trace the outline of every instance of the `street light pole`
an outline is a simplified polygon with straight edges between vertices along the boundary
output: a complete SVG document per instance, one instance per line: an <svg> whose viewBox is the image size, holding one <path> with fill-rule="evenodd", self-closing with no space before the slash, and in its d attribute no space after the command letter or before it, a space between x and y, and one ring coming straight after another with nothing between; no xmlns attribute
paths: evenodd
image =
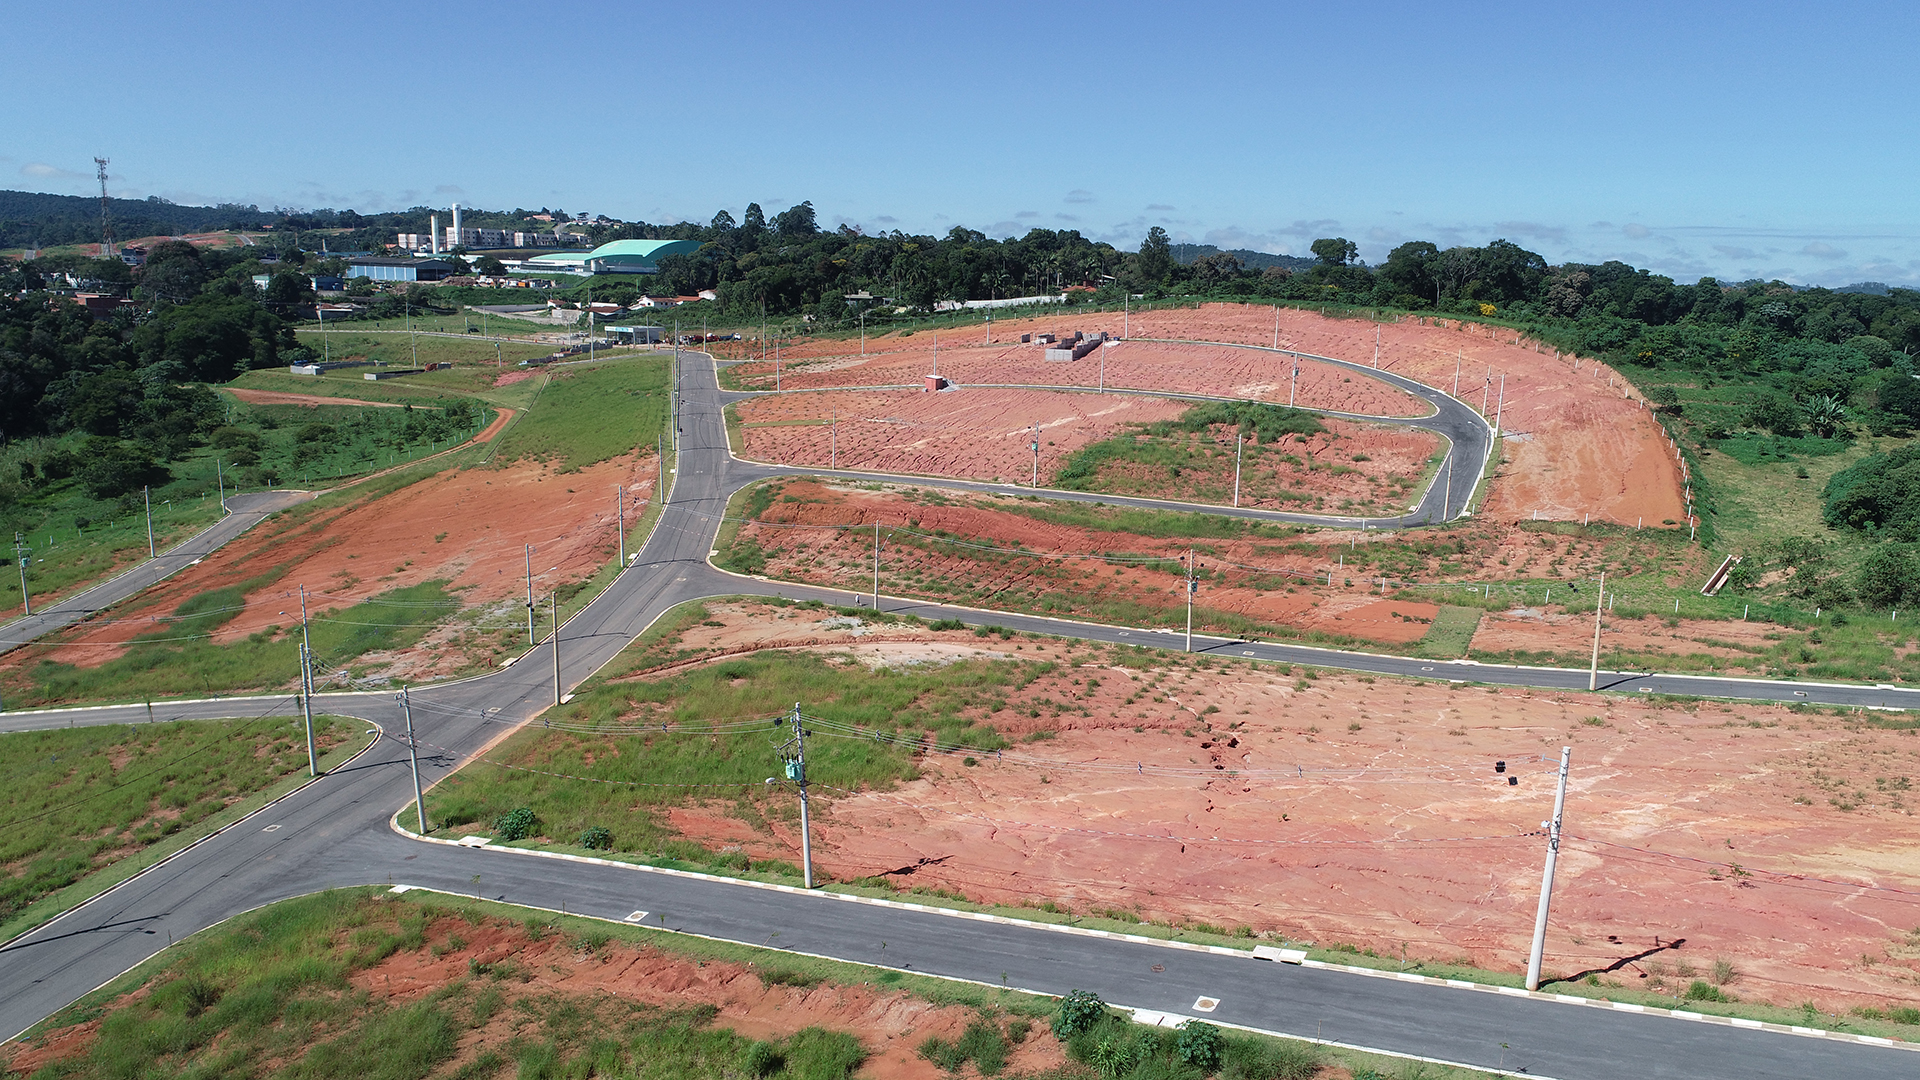
<svg viewBox="0 0 1920 1080"><path fill-rule="evenodd" d="M627 561L625 542L624 517L624 485L618 485L617 490L617 528L619 540L619 547L620 567L624 571Z"/></svg>
<svg viewBox="0 0 1920 1080"><path fill-rule="evenodd" d="M534 621L534 601L531 568L531 554L534 549L532 545L523 545L526 562L528 630L530 647L537 643Z"/></svg>
<svg viewBox="0 0 1920 1080"><path fill-rule="evenodd" d="M408 690L403 687L400 698L405 718L407 741L409 747L413 782L416 795L417 820L419 832L423 835L428 832L424 809L423 791L420 778L417 751L418 743L414 733Z"/></svg>
<svg viewBox="0 0 1920 1080"><path fill-rule="evenodd" d="M308 608L305 587L301 584L300 591L302 618L302 640L301 651L303 711L309 757L310 776L318 776L317 757L313 729L313 719L311 698L313 691L313 662L310 642Z"/></svg>
<svg viewBox="0 0 1920 1080"><path fill-rule="evenodd" d="M879 566L880 544L880 526L877 520L874 526L873 564L873 610L877 613L879 609Z"/></svg>
<svg viewBox="0 0 1920 1080"><path fill-rule="evenodd" d="M1563 745L1558 775L1558 782L1552 818L1548 824L1548 851L1543 873L1543 878L1525 985L1527 990L1535 992L1539 988L1545 935L1549 913L1550 901L1560 840L1571 748Z"/></svg>
<svg viewBox="0 0 1920 1080"><path fill-rule="evenodd" d="M1186 630L1185 652L1192 652L1193 597L1197 589L1196 572L1193 549L1190 548L1187 557L1186 591L1187 595Z"/></svg>
<svg viewBox="0 0 1920 1080"><path fill-rule="evenodd" d="M559 627L557 593L550 594L553 626L551 642L553 654L554 684L554 702L556 706L562 703Z"/></svg>
<svg viewBox="0 0 1920 1080"><path fill-rule="evenodd" d="M1236 509L1240 505L1240 500L1242 465L1242 455L1243 433L1236 431L1236 458L1233 505Z"/></svg>
<svg viewBox="0 0 1920 1080"><path fill-rule="evenodd" d="M149 543L149 550L150 558L156 557L156 553L151 513L150 486L143 486L143 499L145 507L146 524Z"/></svg>
<svg viewBox="0 0 1920 1080"><path fill-rule="evenodd" d="M26 543L22 534L16 531L15 545L17 561L19 568L23 600L24 614L28 616L32 614L26 574L26 570L31 554L31 549Z"/></svg>

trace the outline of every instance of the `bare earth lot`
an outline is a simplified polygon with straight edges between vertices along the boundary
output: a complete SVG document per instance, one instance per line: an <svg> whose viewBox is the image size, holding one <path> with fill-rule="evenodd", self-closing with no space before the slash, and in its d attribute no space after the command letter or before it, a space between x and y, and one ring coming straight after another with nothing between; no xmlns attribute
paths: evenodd
<svg viewBox="0 0 1920 1080"><path fill-rule="evenodd" d="M1574 747L1566 830L1547 956L1549 972L1677 992L1723 959L1735 969L1727 990L1745 999L1837 1007L1913 1000L1920 963L1920 868L1908 778L1920 770L1920 737L1871 725L1871 715L1562 694L1297 672L1218 661L1203 670L1174 657L912 628L769 619L758 603L710 604L711 620L686 632L684 646L725 649L799 642L869 665L939 663L969 655L1064 662L987 719L1016 743L970 767L954 754L921 757L922 777L890 792L843 793L816 819L815 856L837 878L890 873L900 885L951 888L976 899L1126 909L1152 920L1200 921L1369 946L1384 955L1455 959L1511 970L1524 964L1544 850L1537 826L1551 809L1553 763L1562 744ZM793 858L798 838L778 822L762 833L718 808L675 812L676 827L710 846L738 845L755 857ZM1504 759L1519 785L1492 771Z"/></svg>

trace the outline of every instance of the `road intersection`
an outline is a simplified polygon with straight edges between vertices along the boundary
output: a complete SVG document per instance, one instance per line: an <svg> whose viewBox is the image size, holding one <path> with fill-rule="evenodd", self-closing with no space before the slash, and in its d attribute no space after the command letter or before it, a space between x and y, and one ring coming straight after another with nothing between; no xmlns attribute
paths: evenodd
<svg viewBox="0 0 1920 1080"><path fill-rule="evenodd" d="M19 1032L177 940L259 905L325 888L372 884L413 886L622 921L643 910L646 924L758 945L779 925L778 948L1052 994L1085 987L1115 1001L1183 1018L1202 994L1221 1002L1208 1019L1507 1071L1571 1078L1628 1075L1738 1078L1908 1075L1916 1062L1900 1051L1835 1039L1794 1036L1262 962L1231 955L976 918L588 861L424 842L396 831L391 818L413 798L405 744L388 736L347 765L0 949L0 1033ZM419 688L412 693L415 730L437 750L421 759L424 780L437 781L508 729L539 714L555 700L553 648L563 689L579 685L674 605L708 596L750 594L846 603L848 592L743 578L714 568L707 560L730 495L749 482L799 471L737 461L727 449L723 404L742 395L722 393L707 356L682 353L679 468L658 524L638 555L602 595L514 665L485 676ZM1415 677L1585 690L1586 671L1434 661L1195 635L1196 652ZM1920 693L1892 688L1605 672L1601 685L1618 690L1889 708L1920 707ZM0 732L77 725L290 714L290 695L222 699L0 714ZM1183 639L1159 632L882 598L886 610L1096 641L1176 649ZM316 710L363 719L389 732L400 731L399 706L391 693L341 693L316 697ZM1481 459L1467 456L1464 431L1459 453L1477 482Z"/></svg>

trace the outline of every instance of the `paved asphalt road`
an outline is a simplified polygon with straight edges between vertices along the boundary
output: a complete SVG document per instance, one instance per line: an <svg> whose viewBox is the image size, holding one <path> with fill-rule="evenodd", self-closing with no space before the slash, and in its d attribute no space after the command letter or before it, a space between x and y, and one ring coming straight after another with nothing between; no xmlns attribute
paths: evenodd
<svg viewBox="0 0 1920 1080"><path fill-rule="evenodd" d="M187 567L232 540L270 514L313 498L313 492L285 490L228 496L226 502L227 513L212 526L151 559L142 562L109 580L0 627L0 653L19 647L43 635L66 626L125 599Z"/></svg>
<svg viewBox="0 0 1920 1080"><path fill-rule="evenodd" d="M1900 1051L1505 997L860 904L729 883L407 840L388 829L389 816L412 800L404 745L386 737L355 761L46 926L0 947L0 1032L19 1031L176 940L257 905L327 887L398 882L617 919L644 910L652 923L717 937L1053 993L1081 986L1128 1005L1185 1015L1201 993L1222 1000L1214 1019L1496 1068L1560 1077L1867 1077L1911 1075L1917 1060ZM684 393L681 467L663 517L634 564L602 596L561 628L562 682L575 686L613 657L637 632L679 601L742 592L848 602L847 593L743 579L717 571L705 561L729 492L778 470L738 463L728 453L712 366L690 353L681 374ZM426 780L436 780L511 725L531 718L554 700L551 642L501 672L414 692L414 723L430 752L421 759ZM1197 638L1208 651L1432 678L1456 678L1560 688L1584 687L1585 672L1453 664ZM1744 698L1893 706L1920 705L1909 691L1736 680L1611 675L1610 686ZM1178 648L1172 635L995 613L983 617L1003 626L1098 640ZM0 715L0 730L148 721L145 704ZM286 714L290 699L271 696L155 706L153 719ZM400 730L399 708L391 694L324 694L321 708ZM982 621L981 612L892 601L886 608Z"/></svg>

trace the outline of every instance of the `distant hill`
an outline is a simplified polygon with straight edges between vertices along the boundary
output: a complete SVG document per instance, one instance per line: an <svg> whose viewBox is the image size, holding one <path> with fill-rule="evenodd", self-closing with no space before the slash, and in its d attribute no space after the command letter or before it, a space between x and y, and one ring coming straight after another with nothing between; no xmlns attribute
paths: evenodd
<svg viewBox="0 0 1920 1080"><path fill-rule="evenodd" d="M100 234L100 200L96 198L5 190L0 192L0 248L44 246L96 242ZM275 220L277 215L250 205L226 204L212 207L179 205L154 196L144 200L108 199L113 235L119 241L139 237L213 231L228 228L256 228Z"/></svg>
<svg viewBox="0 0 1920 1080"><path fill-rule="evenodd" d="M1242 265L1251 269L1260 270L1275 266L1297 271L1311 268L1316 262L1315 258L1278 255L1246 249L1231 249L1224 252L1238 258ZM1205 256L1221 253L1222 249L1213 245L1174 243L1169 246L1175 259L1180 265L1190 265Z"/></svg>
<svg viewBox="0 0 1920 1080"><path fill-rule="evenodd" d="M1879 282L1860 282L1831 290L1840 293L1886 296L1891 294L1891 289L1887 284Z"/></svg>

